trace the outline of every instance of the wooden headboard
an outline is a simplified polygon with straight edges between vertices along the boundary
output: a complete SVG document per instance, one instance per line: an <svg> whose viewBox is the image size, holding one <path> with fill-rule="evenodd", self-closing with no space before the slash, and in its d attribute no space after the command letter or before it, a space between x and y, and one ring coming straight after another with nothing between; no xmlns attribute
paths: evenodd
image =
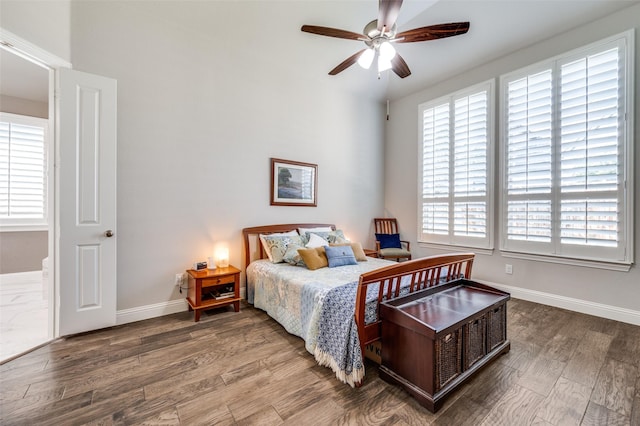
<svg viewBox="0 0 640 426"><path fill-rule="evenodd" d="M287 232L301 228L330 227L334 230L336 229L335 224L313 223L300 223L298 224L289 224L269 225L246 228L242 229L244 245L244 257L245 261L244 266L245 269L253 260L262 259L266 258L266 254L263 249L258 237L261 234L267 234Z"/></svg>

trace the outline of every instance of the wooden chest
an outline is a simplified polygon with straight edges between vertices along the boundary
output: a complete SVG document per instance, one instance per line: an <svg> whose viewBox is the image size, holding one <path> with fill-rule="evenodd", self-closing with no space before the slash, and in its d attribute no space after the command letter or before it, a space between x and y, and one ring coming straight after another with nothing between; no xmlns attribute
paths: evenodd
<svg viewBox="0 0 640 426"><path fill-rule="evenodd" d="M506 320L506 302L510 298L509 294L473 281L461 279L380 304L380 316L382 320L382 361L379 374L383 379L401 386L433 413L441 407L445 397L491 360L510 350L510 343L507 339Z"/></svg>

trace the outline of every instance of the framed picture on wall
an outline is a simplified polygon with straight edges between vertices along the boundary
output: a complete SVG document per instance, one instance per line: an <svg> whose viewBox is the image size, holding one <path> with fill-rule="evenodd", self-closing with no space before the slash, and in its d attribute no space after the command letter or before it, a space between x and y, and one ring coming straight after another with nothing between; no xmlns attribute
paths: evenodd
<svg viewBox="0 0 640 426"><path fill-rule="evenodd" d="M271 205L290 206L317 206L317 165L308 163L271 158Z"/></svg>

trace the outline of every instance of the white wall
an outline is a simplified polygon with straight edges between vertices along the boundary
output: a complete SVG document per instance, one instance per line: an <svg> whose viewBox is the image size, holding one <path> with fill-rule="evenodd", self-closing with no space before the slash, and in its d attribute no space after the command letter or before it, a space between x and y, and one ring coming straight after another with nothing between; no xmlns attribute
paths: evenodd
<svg viewBox="0 0 640 426"><path fill-rule="evenodd" d="M0 27L39 48L66 61L70 60L70 0L49 0L45 1L27 0L1 0L0 5ZM42 266L42 259L48 255L48 231L40 232L3 232L0 236L2 240L0 247L0 272L5 273L39 270ZM48 104L9 96L0 96L0 103L3 111L45 118L48 118Z"/></svg>
<svg viewBox="0 0 640 426"><path fill-rule="evenodd" d="M4 95L0 95L0 111L29 116L37 117L46 119L48 116L48 103L35 101Z"/></svg>
<svg viewBox="0 0 640 426"><path fill-rule="evenodd" d="M466 71L439 84L393 102L391 106L391 120L386 130L385 165L385 210L388 215L397 216L402 226L402 236L412 241L412 250L415 257L436 254L434 250L418 247L417 242L417 200L418 104L520 68L631 28L636 28L636 40L635 93L640 86L640 65L640 55L638 37L640 30L640 4L585 26L571 30L565 34L511 54L476 69ZM631 316L640 319L640 271L635 264L629 272L614 272L596 269L504 258L498 249L498 237L493 255L479 254L474 265L473 278L510 286L521 295L537 297L539 291L545 294L538 300L555 301L561 306L565 298L584 301L583 306L592 307L592 312L596 312L602 303L609 312L630 310ZM640 197L640 150L637 143L640 139L640 97L635 97L635 154L636 162L635 185L636 213ZM636 262L640 245L640 226L636 215L635 234ZM506 263L513 264L513 276L504 273Z"/></svg>
<svg viewBox="0 0 640 426"><path fill-rule="evenodd" d="M26 40L42 49L67 61L70 57L70 0L1 0L0 5L0 27Z"/></svg>
<svg viewBox="0 0 640 426"><path fill-rule="evenodd" d="M42 270L42 260L48 256L48 231L19 231L17 232L0 232L0 274L34 271Z"/></svg>
<svg viewBox="0 0 640 426"><path fill-rule="evenodd" d="M278 17L292 7L304 7L303 2L135 2L92 1L71 3L71 61L75 69L114 78L118 80L118 221L116 233L118 256L118 311L185 297L174 290L174 275L211 254L215 243L229 244L232 264L242 268L241 228L266 224L315 221L337 223L352 239L369 243L371 218L382 212L383 105L336 90L328 77L316 82L296 72L296 63L306 59L285 54L275 55L267 40L283 40L278 46L286 50L286 36L279 34ZM270 156L318 164L318 207L270 207ZM269 37L265 38L265 22L269 22Z"/></svg>
<svg viewBox="0 0 640 426"><path fill-rule="evenodd" d="M371 218L383 212L383 186L386 212L400 219L403 236L412 240L415 257L433 253L415 245L417 173L417 104L633 27L639 28L640 7L635 7L459 75L413 95L393 102L385 136L383 106L339 90L328 79L312 80L295 72L297 62L306 58L288 55L285 30L273 24L265 36L264 22L274 22L291 7L304 7L304 2L75 2L61 1L1 1L1 27L71 62L76 69L118 79L118 310L123 310L182 298L172 286L174 274L209 255L216 241L230 245L232 263L241 266L241 227L299 221L337 222L353 239L371 243ZM492 256L479 255L473 274L479 279L639 311L638 284L640 277L637 266L625 273L504 259L497 249ZM269 161L271 156L319 164L318 208L269 207ZM503 273L506 262L515 265L512 277ZM268 39L282 41L276 47L266 43ZM274 54L274 48L284 49L285 54ZM640 185L636 172L636 200ZM636 123L640 111L636 98ZM636 248L640 239L636 223ZM384 165L386 180L380 171Z"/></svg>

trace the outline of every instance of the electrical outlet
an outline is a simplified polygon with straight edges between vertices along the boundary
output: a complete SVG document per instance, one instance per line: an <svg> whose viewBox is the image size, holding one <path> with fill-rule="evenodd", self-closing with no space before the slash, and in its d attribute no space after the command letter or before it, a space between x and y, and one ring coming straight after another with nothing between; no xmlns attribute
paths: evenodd
<svg viewBox="0 0 640 426"><path fill-rule="evenodd" d="M513 266L510 264L505 264L505 273L508 274L512 274L513 272Z"/></svg>
<svg viewBox="0 0 640 426"><path fill-rule="evenodd" d="M181 273L177 273L175 276L175 286L181 287L183 280L183 274Z"/></svg>

